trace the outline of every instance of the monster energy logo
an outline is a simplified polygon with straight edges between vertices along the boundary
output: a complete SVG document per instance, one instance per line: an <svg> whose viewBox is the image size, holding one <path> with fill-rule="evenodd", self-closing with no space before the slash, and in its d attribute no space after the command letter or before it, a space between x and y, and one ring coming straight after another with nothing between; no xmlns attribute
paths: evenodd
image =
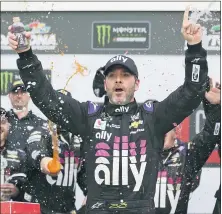
<svg viewBox="0 0 222 214"><path fill-rule="evenodd" d="M3 72L1 72L1 94L7 94L8 92L8 90L11 83L12 85L13 79L13 72L9 72L5 71Z"/></svg>
<svg viewBox="0 0 222 214"><path fill-rule="evenodd" d="M220 34L221 26L219 25L215 25L211 27L213 28L210 29L210 32L216 34Z"/></svg>
<svg viewBox="0 0 222 214"><path fill-rule="evenodd" d="M97 34L98 44L102 46L103 47L107 44L111 43L110 42L111 34L111 26L109 25L98 25L96 26L97 30Z"/></svg>

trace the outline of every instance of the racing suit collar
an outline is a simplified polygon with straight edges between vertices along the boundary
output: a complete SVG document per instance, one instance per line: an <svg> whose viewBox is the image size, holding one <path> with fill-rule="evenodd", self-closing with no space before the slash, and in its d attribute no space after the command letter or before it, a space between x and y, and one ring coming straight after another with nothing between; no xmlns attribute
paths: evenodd
<svg viewBox="0 0 222 214"><path fill-rule="evenodd" d="M134 101L128 104L124 105L116 105L109 103L108 102L105 109L106 113L107 113L111 115L115 115L130 114L134 114L136 111L138 107L138 105L135 99Z"/></svg>
<svg viewBox="0 0 222 214"><path fill-rule="evenodd" d="M24 120L29 119L33 117L33 114L31 110L30 110L26 116L21 118L20 120ZM9 115L10 113L10 116L17 120L19 120L18 116L16 114L13 109L11 109Z"/></svg>

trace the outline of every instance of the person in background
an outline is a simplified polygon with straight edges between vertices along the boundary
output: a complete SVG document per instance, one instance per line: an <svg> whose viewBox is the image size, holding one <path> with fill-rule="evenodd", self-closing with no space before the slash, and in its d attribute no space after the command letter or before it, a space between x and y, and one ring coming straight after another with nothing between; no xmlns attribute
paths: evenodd
<svg viewBox="0 0 222 214"><path fill-rule="evenodd" d="M25 163L26 165L26 154L24 151L17 149L8 149L9 143L7 139L9 131L10 125L8 121L8 116L6 111L4 108L0 108L0 113L1 121L0 125L1 131L1 141L0 150L1 172L1 188L0 186L1 192L1 201L9 200L20 201L22 200L22 194L18 191L23 189L22 188L26 178Z"/></svg>
<svg viewBox="0 0 222 214"><path fill-rule="evenodd" d="M26 144L26 142L32 130L36 127L40 126L44 126L46 121L41 118L37 116L31 111L29 111L28 106L30 102L30 96L25 87L21 79L16 79L12 84L10 91L8 95L12 106L12 109L8 112L7 112L9 123L11 124L8 136L9 146L10 148L14 149L20 149L25 150Z"/></svg>
<svg viewBox="0 0 222 214"><path fill-rule="evenodd" d="M209 80L208 89L206 93L205 106L204 104L205 111L208 115L211 112L215 112L215 116L218 116L218 118L221 118L221 114L219 114L217 113L221 107L221 84L218 82L215 83L215 86L213 86L213 82L211 78L209 78ZM216 201L213 212L213 214L221 214L221 183L215 195ZM218 147L218 152L220 159L221 157L221 127L219 121L217 125L218 128L217 129L215 133L216 134L219 136L216 142L216 143ZM215 142L212 142L213 146Z"/></svg>
<svg viewBox="0 0 222 214"><path fill-rule="evenodd" d="M87 188L85 184L86 179L85 174L84 161L80 153L80 144L82 140L79 136L73 136L61 127L57 126L59 160L61 165L61 170L57 174L53 174L49 171L48 164L53 158L53 150L52 137L48 129L40 127L34 129L27 141L27 154L29 158L29 162L27 176L27 181L25 187L24 201L29 202L36 202L40 203L42 214L54 214L58 213L63 214L69 214L76 213L75 200L76 196L75 194L76 184L78 183L85 196L87 193ZM71 96L71 94L62 90L61 96Z"/></svg>
<svg viewBox="0 0 222 214"><path fill-rule="evenodd" d="M155 199L156 209L156 213L161 214L170 214L168 213L182 214L187 213L189 199L192 192L199 186L201 171L202 167L208 158L215 146L220 142L220 138L218 130L218 125L220 122L220 109L218 105L221 101L216 97L219 93L219 89L208 86L203 102L206 119L205 125L203 129L199 134L195 136L191 142L184 143L177 139L176 127L166 134L164 142L164 150L162 154L162 161L160 164L160 170L158 174ZM212 80L208 78L207 82L211 85Z"/></svg>
<svg viewBox="0 0 222 214"><path fill-rule="evenodd" d="M159 165L159 169L157 181L156 186L155 200L156 212L158 214L166 214L175 213L181 190L181 186L184 175L184 169L186 160L188 154L189 156L190 143L186 143L182 142L177 138L177 133L178 127L173 129L166 134L164 141L164 150L161 155L162 159ZM199 186L201 171L199 171L197 175L193 178L191 186L192 186L191 191L192 193ZM188 203L183 205L187 208Z"/></svg>
<svg viewBox="0 0 222 214"><path fill-rule="evenodd" d="M213 87L212 80L208 76L207 80L207 84L205 96L203 100L203 106L206 118L204 127L200 133L195 136L187 145L189 149L186 156L186 160L184 165L183 176L181 187L181 191L176 209L175 214L182 214L187 213L187 206L192 188L192 182L198 174L198 173L206 162L212 152L217 144L220 145L221 143L221 129L220 125L221 121L221 116L220 93L220 84ZM219 200L218 199L214 209L215 214L220 214Z"/></svg>

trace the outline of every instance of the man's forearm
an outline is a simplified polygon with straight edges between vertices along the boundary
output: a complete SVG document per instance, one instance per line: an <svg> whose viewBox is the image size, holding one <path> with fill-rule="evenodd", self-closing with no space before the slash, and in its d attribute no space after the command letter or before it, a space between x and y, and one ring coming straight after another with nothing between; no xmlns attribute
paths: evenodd
<svg viewBox="0 0 222 214"><path fill-rule="evenodd" d="M19 69L20 73L20 75L27 89L31 96L34 103L48 118L53 119L52 116L53 118L52 112L51 115L49 110L48 112L48 108L51 108L53 113L54 107L52 106L56 106L59 104L54 102L58 99L56 99L56 95L51 85L43 72L43 69L41 63L38 59L36 55L34 55L31 49L26 52L20 53L19 56L20 57L17 61L17 65Z"/></svg>
<svg viewBox="0 0 222 214"><path fill-rule="evenodd" d="M32 100L37 107L43 112L46 117L55 123L62 126L66 130L75 134L79 134L82 130L80 130L82 126L79 126L79 124L84 124L85 115L84 114L87 107L86 103L81 103L76 100L62 94L54 90L51 84L47 79L43 71L42 65L40 61L38 60L37 56L33 54L31 49L27 51L19 54L20 58L17 60L17 64L20 71L20 75L27 89L31 96Z"/></svg>
<svg viewBox="0 0 222 214"><path fill-rule="evenodd" d="M186 60L185 75L185 83L172 93L164 100L161 102L156 104L156 119L157 117L156 123L160 130L164 133L166 133L171 130L174 126L179 124L197 108L201 102L205 94L206 80L208 71L206 57L206 51L202 47L201 43L192 46L188 46L188 50L186 51L186 55L185 62Z"/></svg>

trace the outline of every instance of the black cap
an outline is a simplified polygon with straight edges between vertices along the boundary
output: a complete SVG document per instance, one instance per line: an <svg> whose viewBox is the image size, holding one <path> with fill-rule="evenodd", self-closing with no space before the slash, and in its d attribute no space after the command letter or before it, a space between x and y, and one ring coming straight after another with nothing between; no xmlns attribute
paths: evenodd
<svg viewBox="0 0 222 214"><path fill-rule="evenodd" d="M11 86L10 92L17 92L19 90L23 90L21 91L26 92L27 91L25 86L22 80L21 79L17 79L19 80L15 80L12 84L12 88Z"/></svg>
<svg viewBox="0 0 222 214"><path fill-rule="evenodd" d="M110 71L112 71L113 68L118 65L122 66L130 73L134 75L138 78L138 73L137 66L136 66L134 61L131 58L124 55L118 55L114 57L107 62L105 66L104 73L105 77Z"/></svg>
<svg viewBox="0 0 222 214"><path fill-rule="evenodd" d="M104 71L105 67L102 67L97 70L93 80L93 91L96 97L104 97L102 96L106 94L106 92L104 88L104 81L105 77L103 73L104 73Z"/></svg>
<svg viewBox="0 0 222 214"><path fill-rule="evenodd" d="M61 93L67 96L72 97L71 93L68 91L64 89L58 89L57 92Z"/></svg>

